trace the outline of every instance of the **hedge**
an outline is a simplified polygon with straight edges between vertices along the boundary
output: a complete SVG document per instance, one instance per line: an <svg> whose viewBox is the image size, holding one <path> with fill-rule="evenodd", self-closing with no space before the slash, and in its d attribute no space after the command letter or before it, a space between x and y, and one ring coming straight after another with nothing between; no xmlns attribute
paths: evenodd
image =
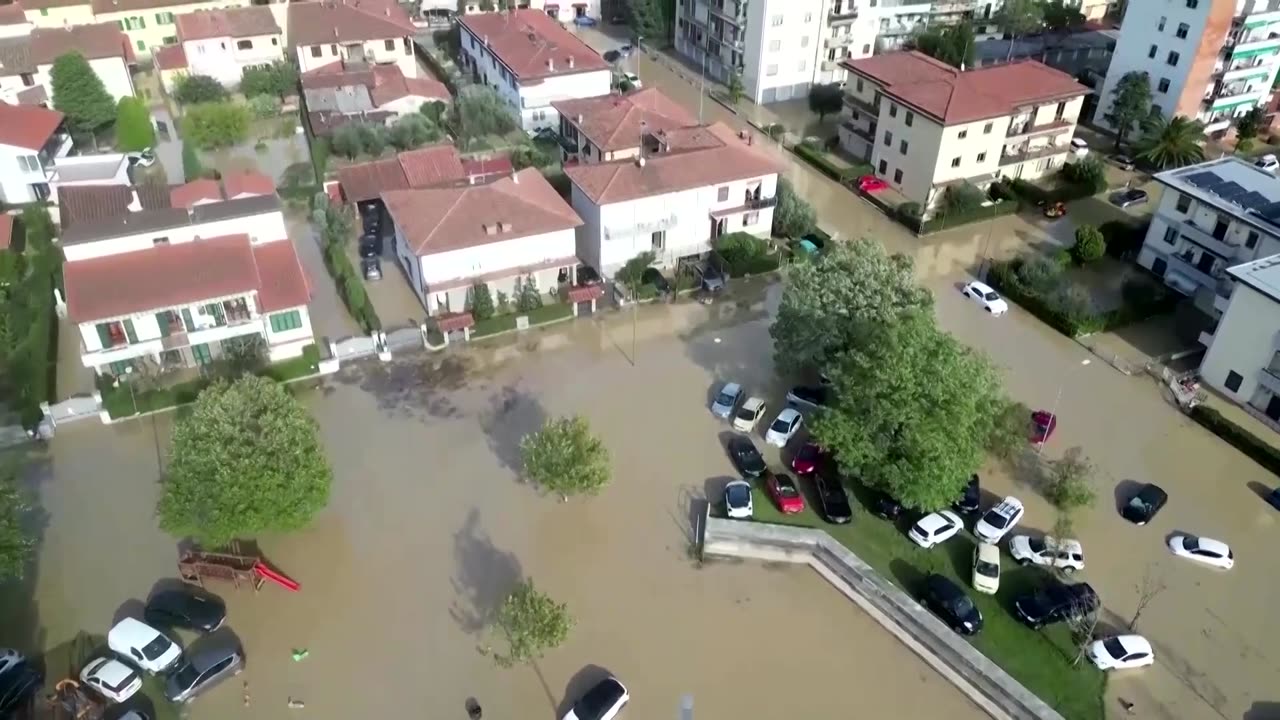
<svg viewBox="0 0 1280 720"><path fill-rule="evenodd" d="M1181 298L1178 294L1152 284L1153 292L1149 295L1139 293L1137 282L1130 280L1121 307L1102 313L1091 313L1082 317L1075 317L1061 309L1053 300L1023 287L1015 272L1021 259L1005 262L992 262L987 281L992 287L1058 331L1072 338L1122 327L1174 310Z"/></svg>
<svg viewBox="0 0 1280 720"><path fill-rule="evenodd" d="M801 143L791 147L792 152L830 178L842 184L846 184L864 175L871 173L872 167L865 165L857 165L847 168L840 167L828 159L824 151Z"/></svg>
<svg viewBox="0 0 1280 720"><path fill-rule="evenodd" d="M1032 205L1039 205L1060 202L1067 202L1093 196L1099 191L1087 185L1073 182L1062 176L1059 171L1057 187L1049 189L1021 179L1002 180L993 184L993 197L997 194L1016 197Z"/></svg>
<svg viewBox="0 0 1280 720"><path fill-rule="evenodd" d="M922 222L916 221L914 227L910 222L910 218L899 213L899 219L912 228L919 234L923 235L954 227L1016 213L1019 205L1016 201L1008 200L998 200L989 206L981 206L970 210L940 214Z"/></svg>
<svg viewBox="0 0 1280 720"><path fill-rule="evenodd" d="M1191 418L1216 435L1274 474L1280 475L1280 450L1269 444L1247 430L1222 416L1217 410L1203 405L1195 405L1190 412Z"/></svg>
<svg viewBox="0 0 1280 720"><path fill-rule="evenodd" d="M777 269L780 263L778 254L771 250L767 242L747 232L735 232L717 238L714 244L713 255L718 258L719 265L731 278L735 278L771 272Z"/></svg>
<svg viewBox="0 0 1280 720"><path fill-rule="evenodd" d="M516 329L516 318L522 315L528 316L530 327L540 325L570 317L574 311L570 303L552 303L534 309L526 313L514 312L494 316L482 321L477 321L471 331L471 338L477 338L489 336Z"/></svg>
<svg viewBox="0 0 1280 720"><path fill-rule="evenodd" d="M366 333L381 329L380 319L368 298L361 278L356 272L341 243L330 243L323 252L325 264L334 280L340 295L348 311Z"/></svg>

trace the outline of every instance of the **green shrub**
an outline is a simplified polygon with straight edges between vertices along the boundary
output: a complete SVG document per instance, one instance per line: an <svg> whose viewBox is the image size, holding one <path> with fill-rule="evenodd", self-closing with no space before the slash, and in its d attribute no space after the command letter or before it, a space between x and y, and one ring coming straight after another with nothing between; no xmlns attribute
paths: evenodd
<svg viewBox="0 0 1280 720"><path fill-rule="evenodd" d="M814 143L809 139L790 148L795 154L835 181L845 184L855 180L863 175L869 174L873 171L869 165L855 165L848 168L841 168L829 160L822 149L820 143Z"/></svg>
<svg viewBox="0 0 1280 720"><path fill-rule="evenodd" d="M183 143L182 156L184 176L186 182L191 182L200 178L204 172L203 166L199 158L197 149L193 143Z"/></svg>
<svg viewBox="0 0 1280 720"><path fill-rule="evenodd" d="M773 271L778 267L778 260L767 242L748 233L736 232L724 235L716 239L713 247L728 274L733 278Z"/></svg>
<svg viewBox="0 0 1280 720"><path fill-rule="evenodd" d="M1105 169L1101 161L1095 155L1089 155L1074 162L1065 164L1061 171L1062 178L1073 185L1080 186L1078 192L1089 190L1089 194L1095 194L1106 190L1106 180Z"/></svg>
<svg viewBox="0 0 1280 720"><path fill-rule="evenodd" d="M1121 260L1132 260L1137 258L1145 239L1149 226L1149 222L1137 223L1113 220L1103 223L1099 228L1105 242L1106 253Z"/></svg>
<svg viewBox="0 0 1280 720"><path fill-rule="evenodd" d="M1099 229L1091 225L1080 225L1074 233L1075 241L1071 249L1071 256L1078 265L1086 265L1101 259L1105 253L1106 247L1104 238Z"/></svg>
<svg viewBox="0 0 1280 720"><path fill-rule="evenodd" d="M469 307L474 320L479 321L486 320L494 315L494 303L488 286L484 283L475 283L469 291Z"/></svg>
<svg viewBox="0 0 1280 720"><path fill-rule="evenodd" d="M534 282L531 275L526 275L516 290L516 296L515 305L517 312L527 313L543 306L543 301L541 293Z"/></svg>
<svg viewBox="0 0 1280 720"><path fill-rule="evenodd" d="M266 119L274 117L279 114L281 105L279 100L275 97L271 95L257 95L248 99L247 104L252 116L258 119Z"/></svg>
<svg viewBox="0 0 1280 720"><path fill-rule="evenodd" d="M311 138L311 154L312 164L314 169L315 181L320 184L324 183L327 173L330 150L330 144L328 140L324 138Z"/></svg>
<svg viewBox="0 0 1280 720"><path fill-rule="evenodd" d="M179 78L174 89L173 97L180 103L186 105L221 102L227 99L229 95L228 91L215 79L209 76L201 75L187 75Z"/></svg>
<svg viewBox="0 0 1280 720"><path fill-rule="evenodd" d="M948 214L957 213L966 213L971 212L981 206L987 199L986 194L967 181L959 184L948 187L944 193L943 202L943 211Z"/></svg>
<svg viewBox="0 0 1280 720"><path fill-rule="evenodd" d="M928 220L914 224L900 217L899 220L922 235L949 228L992 219L1000 216L1012 214L1017 211L1018 205L1017 201L1001 200L986 206L978 206L970 210L962 212L948 212L940 213ZM904 205L913 205L913 203L905 203L899 207L900 214Z"/></svg>
<svg viewBox="0 0 1280 720"><path fill-rule="evenodd" d="M1218 411L1204 405L1198 405L1192 408L1190 415L1194 420L1274 474L1280 475L1280 451L1244 428L1225 418Z"/></svg>
<svg viewBox="0 0 1280 720"><path fill-rule="evenodd" d="M155 145L155 134L149 110L141 99L129 96L121 98L118 104L115 129L116 135L116 145L118 150L126 152L147 150Z"/></svg>

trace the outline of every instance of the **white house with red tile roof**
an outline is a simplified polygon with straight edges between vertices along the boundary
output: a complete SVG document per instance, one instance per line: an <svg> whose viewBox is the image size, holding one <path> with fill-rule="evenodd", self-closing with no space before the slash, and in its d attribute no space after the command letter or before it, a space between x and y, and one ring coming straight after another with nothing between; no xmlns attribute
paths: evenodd
<svg viewBox="0 0 1280 720"><path fill-rule="evenodd" d="M236 199L214 199L208 186L197 183L171 188L141 186L137 188L83 187L65 189L61 211L67 317L79 325L81 363L97 372L118 375L143 362L157 369L205 365L252 338L261 338L271 362L298 356L314 341L308 310L310 284L292 242L286 234L279 202L274 194L252 194L255 178L248 177L216 194Z"/></svg>
<svg viewBox="0 0 1280 720"><path fill-rule="evenodd" d="M381 196L395 229L395 254L430 317L465 312L468 290L479 281L488 285L492 294L502 292L513 297L520 283L528 277L541 292L555 291L561 282L571 282L577 264L575 231L583 222L536 169L530 168L491 181L472 184L465 181L451 185L423 188L384 191Z"/></svg>
<svg viewBox="0 0 1280 720"><path fill-rule="evenodd" d="M666 267L709 253L716 237L740 231L767 238L771 231L781 160L721 123L708 126L655 131L646 135L640 154L629 159L566 166L565 171L571 180L572 206L584 222L578 229L577 255L603 275L610 276L627 261L643 252L654 252L657 266Z"/></svg>
<svg viewBox="0 0 1280 720"><path fill-rule="evenodd" d="M545 13L532 9L514 9L509 11L463 15L458 20L464 69L471 72L477 82L493 87L507 103L523 129L530 131L543 128L559 130L559 116L552 103L563 100L607 95L611 90L612 70L599 54Z"/></svg>
<svg viewBox="0 0 1280 720"><path fill-rule="evenodd" d="M5 5L0 5L0 38L19 37L30 34L35 27L27 18L22 5L18 1Z"/></svg>
<svg viewBox="0 0 1280 720"><path fill-rule="evenodd" d="M396 64L407 78L419 75L411 37L417 32L407 13L395 0L324 0L320 2L297 2L288 4L287 42L295 49L300 71L304 73L339 60L349 64Z"/></svg>
<svg viewBox="0 0 1280 720"><path fill-rule="evenodd" d="M30 203L46 199L50 193L49 183L57 160L66 156L72 149L72 139L64 126L62 113L36 106L22 106L0 103L0 201L10 204Z"/></svg>
<svg viewBox="0 0 1280 720"><path fill-rule="evenodd" d="M644 133L671 130L698 125L697 118L689 111L655 88L645 88L627 93L552 102L560 117L559 133L562 139L562 156L565 163L613 161L635 157L639 153L641 138Z"/></svg>
<svg viewBox="0 0 1280 720"><path fill-rule="evenodd" d="M161 78L166 90L172 91L173 82L181 75L203 75L215 78L226 87L236 87L241 80L246 69L265 66L287 58L282 29L278 25L271 10L265 6L235 7L182 14L174 17L178 43L153 50L153 55L162 72Z"/></svg>
<svg viewBox="0 0 1280 720"><path fill-rule="evenodd" d="M349 122L390 123L402 116L419 112L424 103L435 102L449 103L453 99L444 83L425 77L406 77L397 65L382 65L350 67L339 61L305 72L300 79L308 113L308 121L314 134L324 136Z"/></svg>
<svg viewBox="0 0 1280 720"><path fill-rule="evenodd" d="M135 95L135 89L129 67L136 60L125 35L115 23L100 23L57 28L39 27L21 36L0 39L0 102L51 106L52 90L50 72L57 57L75 51L83 55L114 100Z"/></svg>

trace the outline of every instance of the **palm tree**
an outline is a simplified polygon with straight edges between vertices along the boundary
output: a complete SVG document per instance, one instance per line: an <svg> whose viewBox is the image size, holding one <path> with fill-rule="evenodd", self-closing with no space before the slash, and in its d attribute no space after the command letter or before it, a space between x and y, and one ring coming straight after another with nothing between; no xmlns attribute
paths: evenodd
<svg viewBox="0 0 1280 720"><path fill-rule="evenodd" d="M1190 119L1184 116L1175 116L1170 121L1161 116L1151 116L1144 125L1144 135L1136 144L1138 157L1162 168L1179 167L1203 161L1205 152L1200 144L1204 135L1204 126L1201 122Z"/></svg>

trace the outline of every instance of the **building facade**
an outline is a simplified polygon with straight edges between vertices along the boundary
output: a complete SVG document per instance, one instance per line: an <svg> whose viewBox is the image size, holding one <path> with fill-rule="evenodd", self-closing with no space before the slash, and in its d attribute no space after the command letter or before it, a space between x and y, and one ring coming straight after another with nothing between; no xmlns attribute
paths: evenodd
<svg viewBox="0 0 1280 720"><path fill-rule="evenodd" d="M1128 3L1120 34L1101 93L1099 119L1102 124L1113 100L1113 90L1122 77L1131 72L1146 72L1151 84L1153 107L1166 118L1180 115L1203 121L1209 134L1224 133L1235 118L1269 102L1280 62L1280 10L1254 0L1135 0Z"/></svg>
<svg viewBox="0 0 1280 720"><path fill-rule="evenodd" d="M559 115L562 159L565 164L604 162L633 158L639 154L643 135L694 126L698 120L690 112L655 88L646 88L623 94L613 94L552 103Z"/></svg>
<svg viewBox="0 0 1280 720"><path fill-rule="evenodd" d="M52 96L50 73L54 62L59 56L75 51L84 56L114 100L135 95L130 66L136 62L128 38L114 25L106 22L92 24L53 28L38 27L25 36L0 39L0 101L13 104L50 105Z"/></svg>
<svg viewBox="0 0 1280 720"><path fill-rule="evenodd" d="M843 150L872 164L876 175L926 210L934 206L948 188L964 182L983 188L1001 177L1032 179L1050 174L1066 163L1083 99L1089 90L1069 76L1032 60L985 68L961 71L913 50L846 62L851 77L846 84L845 116L838 133Z"/></svg>
<svg viewBox="0 0 1280 720"><path fill-rule="evenodd" d="M0 201L11 205L43 201L49 197L51 179L54 175L57 161L70 153L74 142L65 126L62 113L35 106L17 106L0 103Z"/></svg>
<svg viewBox="0 0 1280 720"><path fill-rule="evenodd" d="M305 73L336 62L351 66L396 64L407 78L418 77L418 68L413 49L412 37L416 31L406 11L394 0L342 0L335 2L301 2L288 4L287 40L296 55L300 71Z"/></svg>
<svg viewBox="0 0 1280 720"><path fill-rule="evenodd" d="M226 87L238 86L246 69L267 66L286 58L286 49L282 31L267 7L254 6L179 15L175 19L178 42L173 46L179 50L165 49L164 53L175 59L161 61L157 50L157 66L163 65L162 80L169 91L177 76L187 74L213 77Z"/></svg>
<svg viewBox="0 0 1280 720"><path fill-rule="evenodd" d="M1271 256L1227 269L1227 273L1234 282L1225 311L1212 339L1199 371L1202 380L1255 414L1270 421L1273 428L1280 429L1280 365L1280 256Z"/></svg>
<svg viewBox="0 0 1280 720"><path fill-rule="evenodd" d="M37 27L58 28L76 25L90 24L95 22L93 8L89 0L26 0L21 3L28 20Z"/></svg>

